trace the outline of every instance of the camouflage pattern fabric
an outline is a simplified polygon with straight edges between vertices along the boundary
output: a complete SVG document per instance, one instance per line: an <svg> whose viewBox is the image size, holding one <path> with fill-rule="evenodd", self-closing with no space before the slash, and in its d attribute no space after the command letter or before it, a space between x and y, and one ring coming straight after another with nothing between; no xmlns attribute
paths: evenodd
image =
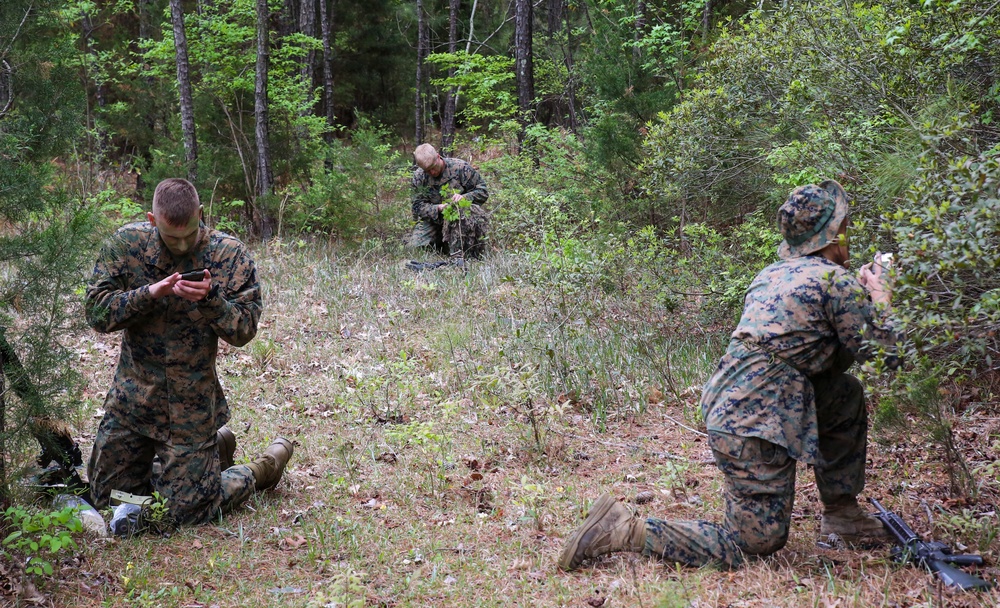
<svg viewBox="0 0 1000 608"><path fill-rule="evenodd" d="M485 182L477 170L464 160L452 158L443 158L445 166L440 176L434 177L418 167L412 181L413 194L412 201L412 214L416 223L409 244L414 247L432 247L443 251L446 243L450 253L464 252L467 257L475 257L481 254L485 246L484 240L488 230L488 217L482 206L489 197ZM460 219L450 222L445 221L436 206L444 202L441 190L446 185L457 190L472 203L469 208L462 210Z"/></svg>
<svg viewBox="0 0 1000 608"><path fill-rule="evenodd" d="M103 405L107 413L101 428L115 420L104 436L123 437L122 428L142 447L109 447L110 451L121 450L119 458L134 459L134 465L101 455L105 446L95 445L89 468L93 496L98 505L106 504L111 489L130 489L114 485L120 477L123 484L148 485L149 474L136 468L146 468L156 452L164 463L164 476L155 486L179 511L173 515L180 521L204 521L218 509L217 497L207 501L194 495L218 493L218 481L206 483L206 476L217 476L216 431L229 420L229 408L215 370L219 339L240 347L254 338L263 303L252 257L239 240L201 224L199 240L189 255L177 260L163 244L155 227L143 222L120 227L100 252L84 299L88 323L100 333L123 331L121 353L112 386ZM206 267L212 275L213 288L203 301L194 303L172 295L156 300L150 295L150 286L175 272L184 272ZM197 505L208 509L205 514L188 513ZM216 454L212 473L208 455Z"/></svg>
<svg viewBox="0 0 1000 608"><path fill-rule="evenodd" d="M724 474L725 517L722 524L699 521L667 521L654 518L646 519L647 539L644 553L667 561L697 566L716 564L733 568L740 566L748 555L769 555L785 546L789 534L795 487L795 460L790 458L785 448L756 437L741 437L710 431L709 439L717 465ZM817 487L823 504L833 503L846 496L855 496L863 490L867 432L867 414L860 382L848 374L832 373L814 377L821 451L825 465L814 467Z"/></svg>
<svg viewBox="0 0 1000 608"><path fill-rule="evenodd" d="M891 355L896 339L892 325L877 314L863 286L844 268L819 256L802 256L780 261L761 271L747 292L744 312L727 351L705 388L701 404L715 461L725 477L725 516L723 522L647 520L646 553L668 561L698 566L709 564L737 567L750 555L768 555L784 547L788 537L795 489L795 468L797 460L813 464L821 500L825 505L859 494L863 489L867 434L867 415L861 383L845 372L854 362L873 356L865 338L876 339L890 354L889 365L899 364Z"/></svg>
<svg viewBox="0 0 1000 608"><path fill-rule="evenodd" d="M89 464L91 489L96 508L106 508L111 490L120 490L139 495L150 495L154 489L166 498L169 511L178 524L195 525L209 522L247 500L256 487L252 471L245 465L237 465L220 472L218 451L215 446L196 448L177 446L155 441L126 427L113 413L107 412L99 426ZM155 455L160 456L161 468L158 476L152 477L152 463Z"/></svg>
<svg viewBox="0 0 1000 608"><path fill-rule="evenodd" d="M845 371L856 361L865 361L873 355L865 340L875 340L891 352L896 340L893 328L877 314L865 289L848 270L819 256L803 256L780 261L764 269L753 281L746 295L743 315L715 372L706 385L701 401L702 411L708 430L746 437L759 437L786 448L793 459L817 465L822 463L815 405L816 392L810 378L822 374ZM899 364L890 357L889 366Z"/></svg>

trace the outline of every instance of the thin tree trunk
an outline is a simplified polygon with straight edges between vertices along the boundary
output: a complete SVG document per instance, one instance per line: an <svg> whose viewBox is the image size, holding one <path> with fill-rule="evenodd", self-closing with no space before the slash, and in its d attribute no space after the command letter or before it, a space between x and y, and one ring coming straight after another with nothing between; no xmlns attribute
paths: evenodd
<svg viewBox="0 0 1000 608"><path fill-rule="evenodd" d="M450 155L455 136L456 126L456 112L458 91L455 87L451 87L446 94L442 123L442 149L446 154ZM457 25L460 0L449 0L449 35L448 52L453 55L457 52ZM449 67L448 78L454 78L455 72L454 67Z"/></svg>
<svg viewBox="0 0 1000 608"><path fill-rule="evenodd" d="M633 57L638 60L641 54L638 44L645 36L646 20L646 4L644 0L637 0L636 5L636 16L634 28L634 42L636 43L633 47Z"/></svg>
<svg viewBox="0 0 1000 608"><path fill-rule="evenodd" d="M86 56L88 77L92 80L94 87L94 97L98 108L103 110L106 105L106 88L100 74L101 70L97 64L98 60L98 53L94 46L93 39L93 34L96 29L89 14L85 13L82 21L83 35L87 52ZM90 110L91 106L88 99L87 108L87 114L88 128L96 130L97 138L96 152L102 157L106 151L107 145L107 134L103 126L98 126Z"/></svg>
<svg viewBox="0 0 1000 608"><path fill-rule="evenodd" d="M425 37L426 23L423 5L423 0L416 0L418 24L417 27L418 38L417 45L417 58L415 91L415 144L421 144L424 140L423 84L424 81L423 64L428 50L425 45L426 35Z"/></svg>
<svg viewBox="0 0 1000 608"><path fill-rule="evenodd" d="M0 353L0 512L4 511L11 506L11 500L6 470L7 439L6 436L6 396L5 375L1 372L5 366L2 353ZM0 530L3 530L3 526L0 522Z"/></svg>
<svg viewBox="0 0 1000 608"><path fill-rule="evenodd" d="M151 24L152 14L152 0L140 0L137 7L139 22L139 49L145 42L150 40L154 29ZM156 127L155 105L146 103L148 109L144 118L144 122L150 133L154 134ZM156 80L147 69L147 65L144 61L142 72L147 75L143 78L146 87L145 95L150 96L156 89ZM138 148L138 154L146 162L146 166L152 166L152 154L150 144L145 144ZM140 171L135 173L136 177L136 188L140 191L144 189L144 173Z"/></svg>
<svg viewBox="0 0 1000 608"><path fill-rule="evenodd" d="M547 0L548 7L547 16L548 36L554 36L558 31L562 23L563 12L565 0Z"/></svg>
<svg viewBox="0 0 1000 608"><path fill-rule="evenodd" d="M702 43L707 44L710 26L711 11L712 5L712 0L706 0L703 11L702 24Z"/></svg>
<svg viewBox="0 0 1000 608"><path fill-rule="evenodd" d="M323 67L324 101L325 114L328 130L324 133L324 137L328 143L334 138L332 128L335 123L335 110L333 96L334 89L332 48L331 41L333 29L333 14L335 6L332 0L328 11L327 0L319 0L323 43Z"/></svg>
<svg viewBox="0 0 1000 608"><path fill-rule="evenodd" d="M267 198L273 191L273 178L270 155L269 140L268 95L269 32L269 13L267 0L256 0L257 22L257 52L255 86L255 113L256 127L255 131L257 151L257 175L256 190L257 200L254 221L256 233L266 240L271 236L271 223L266 212L262 207Z"/></svg>
<svg viewBox="0 0 1000 608"><path fill-rule="evenodd" d="M170 0L171 17L174 35L176 54L177 78L180 97L181 123L184 142L187 179L193 183L197 180L197 163L198 153L195 126L193 98L190 79L189 64L183 14L181 0Z"/></svg>
<svg viewBox="0 0 1000 608"><path fill-rule="evenodd" d="M533 109L534 95L532 35L533 8L530 0L516 0L515 27L515 73L519 107L521 114L522 128L519 138L519 143L523 143L524 131L524 126L533 121Z"/></svg>
<svg viewBox="0 0 1000 608"><path fill-rule="evenodd" d="M304 35L312 38L316 37L316 0L301 0L300 4L299 23L299 31ZM310 48L303 59L303 63L301 67L301 75L303 79L308 85L311 91L313 87L314 75L315 51Z"/></svg>
<svg viewBox="0 0 1000 608"><path fill-rule="evenodd" d="M579 125L575 105L576 101L575 94L575 77L573 49L572 26L570 20L569 12L565 11L566 49L564 53L565 63L567 70L567 80L566 85L567 99L570 121L570 130L576 134Z"/></svg>

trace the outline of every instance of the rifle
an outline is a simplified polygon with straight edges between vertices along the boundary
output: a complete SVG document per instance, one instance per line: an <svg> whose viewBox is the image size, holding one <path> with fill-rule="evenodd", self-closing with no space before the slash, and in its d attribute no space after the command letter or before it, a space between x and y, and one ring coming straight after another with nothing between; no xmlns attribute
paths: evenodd
<svg viewBox="0 0 1000 608"><path fill-rule="evenodd" d="M30 416L27 421L28 429L40 445L41 451L37 463L44 470L34 479L39 487L59 488L64 487L74 491L87 490L89 486L82 481L77 469L82 466L82 455L79 446L73 439L69 428L64 422L41 416ZM14 348L6 338L5 328L0 327L0 392L5 388L12 390L31 411L42 413L48 409L41 394L31 380ZM11 431L6 427L5 404L0 394L0 434ZM6 483L5 461L0 453L0 484ZM0 486L0 504L6 502L5 489Z"/></svg>
<svg viewBox="0 0 1000 608"><path fill-rule="evenodd" d="M940 542L923 540L896 514L886 509L874 498L868 499L879 511L875 516L880 520L898 545L891 553L897 563L909 562L935 573L945 585L959 588L963 590L986 590L991 588L991 583L953 566L983 565L983 558L978 555L964 555L953 554L950 547Z"/></svg>

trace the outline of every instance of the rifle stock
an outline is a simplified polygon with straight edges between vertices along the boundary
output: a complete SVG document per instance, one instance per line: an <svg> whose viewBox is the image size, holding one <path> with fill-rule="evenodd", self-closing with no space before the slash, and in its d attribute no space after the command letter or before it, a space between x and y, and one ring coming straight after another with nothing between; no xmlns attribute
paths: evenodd
<svg viewBox="0 0 1000 608"><path fill-rule="evenodd" d="M946 544L934 541L925 541L917 534L896 514L886 509L874 498L868 499L878 510L876 516L883 524L899 546L899 552L894 552L897 561L901 562L906 561L925 568L936 574L945 585L959 588L963 590L987 590L991 588L990 583L981 578L961 570L953 565L983 565L982 557L977 555L954 555Z"/></svg>
<svg viewBox="0 0 1000 608"><path fill-rule="evenodd" d="M936 573L946 586L956 587L965 590L987 590L991 587L988 582L978 577L953 566L943 560L930 558L923 561L927 568L932 572Z"/></svg>

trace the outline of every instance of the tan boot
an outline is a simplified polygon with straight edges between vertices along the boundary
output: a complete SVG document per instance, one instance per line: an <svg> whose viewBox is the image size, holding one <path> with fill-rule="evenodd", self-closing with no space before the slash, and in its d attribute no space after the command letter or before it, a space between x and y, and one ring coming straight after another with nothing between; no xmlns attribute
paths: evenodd
<svg viewBox="0 0 1000 608"><path fill-rule="evenodd" d="M251 463L247 465L253 473L257 491L269 489L276 485L280 479L286 464L290 459L293 453L293 444L287 439L279 437L265 450L263 454Z"/></svg>
<svg viewBox="0 0 1000 608"><path fill-rule="evenodd" d="M641 552L644 548L646 539L645 520L614 499L611 495L605 494L595 502L583 524L568 538L559 559L559 567L567 571L575 569L586 559L593 558L610 552L621 551Z"/></svg>
<svg viewBox="0 0 1000 608"><path fill-rule="evenodd" d="M824 512L822 516L820 533L823 538L836 533L846 544L871 545L879 544L887 540L888 535L881 521L861 508L858 504L855 497L845 497L830 505L824 505Z"/></svg>
<svg viewBox="0 0 1000 608"><path fill-rule="evenodd" d="M232 431L224 426L217 431L217 447L219 455L220 465L220 470L223 471L233 466L236 447L236 438Z"/></svg>

